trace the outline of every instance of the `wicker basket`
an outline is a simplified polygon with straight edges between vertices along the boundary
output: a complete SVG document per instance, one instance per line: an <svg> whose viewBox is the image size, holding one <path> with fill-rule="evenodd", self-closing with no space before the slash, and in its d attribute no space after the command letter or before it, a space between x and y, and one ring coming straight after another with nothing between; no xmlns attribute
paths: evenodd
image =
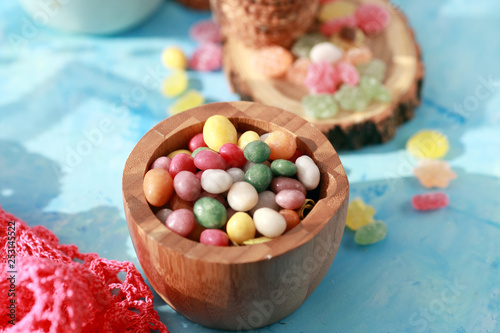
<svg viewBox="0 0 500 333"><path fill-rule="evenodd" d="M210 3L214 17L221 27L224 34L231 38L237 38L242 41L248 46L253 47L259 47L267 45L279 45L288 47L310 27L314 22L315 17L319 4L319 0L210 0Z"/></svg>
<svg viewBox="0 0 500 333"><path fill-rule="evenodd" d="M178 2L190 8L198 10L206 10L210 9L210 0L178 0Z"/></svg>

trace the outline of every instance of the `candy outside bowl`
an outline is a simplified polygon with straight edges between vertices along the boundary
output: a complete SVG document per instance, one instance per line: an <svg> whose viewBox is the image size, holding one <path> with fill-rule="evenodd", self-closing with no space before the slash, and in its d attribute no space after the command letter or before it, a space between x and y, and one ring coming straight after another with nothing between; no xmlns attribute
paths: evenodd
<svg viewBox="0 0 500 333"><path fill-rule="evenodd" d="M230 103L212 103L186 111L163 120L142 137L131 153L124 167L123 180L123 200L128 227L139 261L148 280L159 295L178 312L194 322L211 328L235 330L253 329L271 324L287 316L297 309L317 287L331 266L343 234L347 212L349 192L349 184L343 167L337 154L328 140L319 130L300 117L277 108L249 102L234 102ZM216 247L198 243L173 233L159 221L145 199L142 186L143 178L155 159L177 149L185 148L193 135L201 132L206 119L215 114L227 116L240 132L253 130L260 134L280 129L294 134L298 149L312 158L320 168L321 178L319 188L308 194L317 200L315 206L298 226L269 242L246 246Z"/></svg>

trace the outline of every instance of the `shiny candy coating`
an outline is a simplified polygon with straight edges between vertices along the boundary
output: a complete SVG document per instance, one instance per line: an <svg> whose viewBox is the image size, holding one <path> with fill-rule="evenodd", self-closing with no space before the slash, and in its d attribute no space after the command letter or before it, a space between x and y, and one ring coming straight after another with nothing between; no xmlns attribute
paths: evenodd
<svg viewBox="0 0 500 333"><path fill-rule="evenodd" d="M251 166L245 174L245 181L249 183L254 186L257 192L261 192L267 189L271 182L273 177L272 173L269 167L263 164L256 164Z"/></svg>
<svg viewBox="0 0 500 333"><path fill-rule="evenodd" d="M356 198L349 203L346 221L346 225L349 229L354 231L364 226L374 222L374 215L376 211L373 207L365 204L360 198Z"/></svg>
<svg viewBox="0 0 500 333"><path fill-rule="evenodd" d="M357 244L362 245L368 245L376 243L382 240L386 237L387 232L387 228L386 224L381 221L377 221L372 223L371 223L360 228L355 232L354 240Z"/></svg>
<svg viewBox="0 0 500 333"><path fill-rule="evenodd" d="M229 244L229 238L227 234L223 231L216 229L206 229L201 232L199 239L200 243L207 245L216 246L228 246Z"/></svg>
<svg viewBox="0 0 500 333"><path fill-rule="evenodd" d="M169 170L169 167L171 162L171 158L165 156L161 156L154 161L151 166L151 169L161 168L167 171Z"/></svg>
<svg viewBox="0 0 500 333"><path fill-rule="evenodd" d="M192 201L197 200L201 192L201 184L196 175L191 172L187 171L180 171L174 178L174 189L180 198L187 201Z"/></svg>
<svg viewBox="0 0 500 333"><path fill-rule="evenodd" d="M254 216L253 215L257 209L263 208L265 207L270 208L276 211L278 211L280 208L276 202L275 200L276 194L271 191L266 190L259 193L258 194L258 201L256 205L249 211L250 215Z"/></svg>
<svg viewBox="0 0 500 333"><path fill-rule="evenodd" d="M297 190L284 190L277 193L275 199L277 204L281 207L287 209L299 209L304 204L306 197L301 191Z"/></svg>
<svg viewBox="0 0 500 333"><path fill-rule="evenodd" d="M227 166L226 160L219 154L213 151L209 150L201 150L195 155L194 159L194 165L199 169L203 171L210 169L217 169L226 170Z"/></svg>
<svg viewBox="0 0 500 333"><path fill-rule="evenodd" d="M244 149L248 144L249 143L253 141L260 140L260 136L254 131L247 131L243 133L242 134L239 138L237 144L239 148Z"/></svg>
<svg viewBox="0 0 500 333"><path fill-rule="evenodd" d="M182 50L176 47L169 47L165 49L164 49L161 56L161 59L164 66L170 69L186 69L187 65L187 59L185 55L182 51Z"/></svg>
<svg viewBox="0 0 500 333"><path fill-rule="evenodd" d="M280 214L274 210L267 208L261 208L256 210L253 216L253 218L257 231L264 236L272 238L277 237L284 233L287 226L285 218Z"/></svg>
<svg viewBox="0 0 500 333"><path fill-rule="evenodd" d="M231 168L226 170L226 172L232 177L233 181L233 183L240 182L244 181L244 177L245 173L242 169L238 168Z"/></svg>
<svg viewBox="0 0 500 333"><path fill-rule="evenodd" d="M143 184L143 189L147 202L153 206L159 207L165 205L170 199L172 195L173 191L173 180L170 174L165 170L160 168L158 169L152 169L147 172L144 177Z"/></svg>
<svg viewBox="0 0 500 333"><path fill-rule="evenodd" d="M279 176L293 177L297 172L297 168L295 164L294 163L287 160L281 159L277 159L279 160L274 160L271 164L270 168L274 175Z"/></svg>
<svg viewBox="0 0 500 333"><path fill-rule="evenodd" d="M226 171L218 169L210 169L205 171L204 171L201 177L201 185L204 191L214 194L222 193L230 189L233 182L232 178Z"/></svg>
<svg viewBox="0 0 500 333"><path fill-rule="evenodd" d="M412 205L416 210L423 211L439 209L448 206L449 202L449 198L445 193L441 192L434 192L432 193L427 193L413 196L411 201Z"/></svg>
<svg viewBox="0 0 500 333"><path fill-rule="evenodd" d="M449 149L449 145L448 140L446 136L440 132L433 130L422 130L414 135L407 141L406 148L409 153L418 158L438 159L446 155Z"/></svg>
<svg viewBox="0 0 500 333"><path fill-rule="evenodd" d="M196 222L195 217L192 211L188 209L180 209L172 212L168 217L166 221L166 225L169 229L178 234L185 237L189 235L193 231Z"/></svg>
<svg viewBox="0 0 500 333"><path fill-rule="evenodd" d="M190 151L193 152L197 149L201 147L208 147L204 141L203 137L203 133L198 133L191 138L188 145Z"/></svg>
<svg viewBox="0 0 500 333"><path fill-rule="evenodd" d="M207 147L200 147L196 149L192 152L191 156L192 156L194 159L196 155L201 151L205 150L209 150L213 152L214 151Z"/></svg>
<svg viewBox="0 0 500 333"><path fill-rule="evenodd" d="M215 199L207 197L199 199L195 202L193 209L194 214L199 224L206 228L213 229L218 229L224 226L227 221L227 213L225 208L220 202Z"/></svg>
<svg viewBox="0 0 500 333"><path fill-rule="evenodd" d="M218 152L221 146L227 143L237 144L237 133L236 129L229 119L223 116L219 115L215 115L208 118L205 123L203 129L203 136L204 140L208 147Z"/></svg>
<svg viewBox="0 0 500 333"><path fill-rule="evenodd" d="M248 211L254 207L257 204L259 197L257 190L250 184L244 181L233 183L227 195L227 200L230 207L237 211Z"/></svg>
<svg viewBox="0 0 500 333"><path fill-rule="evenodd" d="M266 161L269 157L271 153L271 149L264 141L256 140L258 141L253 141L248 144L247 145L244 150L244 157L249 161L255 163L262 163Z"/></svg>
<svg viewBox="0 0 500 333"><path fill-rule="evenodd" d="M167 157L171 159L177 155L183 153L190 155L190 151L186 149L180 149L173 151L168 154Z"/></svg>
<svg viewBox="0 0 500 333"><path fill-rule="evenodd" d="M184 153L180 153L180 154L175 155L172 159L169 169L169 172L172 177L175 177L179 172L184 171L188 171L194 173L196 172L196 168L193 157L189 154Z"/></svg>
<svg viewBox="0 0 500 333"><path fill-rule="evenodd" d="M307 191L304 185L299 181L295 179L287 177L277 177L272 180L270 187L271 189L274 193L278 193L283 190L291 189L295 189L301 191L305 196L307 192Z"/></svg>
<svg viewBox="0 0 500 333"><path fill-rule="evenodd" d="M269 157L271 160L284 159L288 159L292 157L295 152L297 145L294 136L290 133L278 130L270 133L268 137L265 139L265 143L270 147L271 152Z"/></svg>
<svg viewBox="0 0 500 333"><path fill-rule="evenodd" d="M319 169L313 160L307 155L303 155L297 159L295 163L297 167L297 178L304 186L308 191L315 189L319 185L320 179L320 173Z"/></svg>
<svg viewBox="0 0 500 333"><path fill-rule="evenodd" d="M287 226L286 231L288 231L292 229L300 223L300 218L298 214L295 210L287 209L281 209L279 212L285 219Z"/></svg>
<svg viewBox="0 0 500 333"><path fill-rule="evenodd" d="M220 147L219 154L223 157L227 164L228 168L236 167L241 168L247 161L245 157L242 149L235 144L231 143L226 143Z"/></svg>
<svg viewBox="0 0 500 333"><path fill-rule="evenodd" d="M247 213L241 212L236 212L228 221L226 225L226 230L230 240L238 244L242 244L242 243L255 237L256 230L254 222L252 218Z"/></svg>

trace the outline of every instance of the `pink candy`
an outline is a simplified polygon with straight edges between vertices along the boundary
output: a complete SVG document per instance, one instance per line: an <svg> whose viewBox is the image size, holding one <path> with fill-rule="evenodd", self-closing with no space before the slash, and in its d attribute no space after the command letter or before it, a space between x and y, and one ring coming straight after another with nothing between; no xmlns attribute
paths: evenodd
<svg viewBox="0 0 500 333"><path fill-rule="evenodd" d="M189 67L194 70L203 71L212 71L220 69L222 64L222 49L220 45L213 43L203 43L200 47L196 49L193 55L189 61Z"/></svg>
<svg viewBox="0 0 500 333"><path fill-rule="evenodd" d="M352 16L348 16L346 17L336 18L324 23L320 26L320 32L325 35L329 37L334 34L340 32L343 27L351 27L351 28L356 26L356 19Z"/></svg>
<svg viewBox="0 0 500 333"><path fill-rule="evenodd" d="M169 167L169 172L172 177L175 177L179 172L184 171L188 171L194 173L196 172L196 166L195 166L193 158L189 155L184 153L179 153L181 154L178 154L173 157Z"/></svg>
<svg viewBox="0 0 500 333"><path fill-rule="evenodd" d="M309 88L310 92L314 94L327 93L333 94L336 90L337 86L339 82L339 77L337 72L331 64L324 62L319 63L312 63L308 68L307 75L305 81L305 85Z"/></svg>
<svg viewBox="0 0 500 333"><path fill-rule="evenodd" d="M354 86L355 86L359 83L360 77L358 70L351 64L347 62L339 62L335 67L339 76L341 82L344 83Z"/></svg>
<svg viewBox="0 0 500 333"><path fill-rule="evenodd" d="M215 169L219 169L224 170L227 168L227 164L223 157L217 153L213 151L209 150L202 150L195 155L194 162L195 167L201 170Z"/></svg>
<svg viewBox="0 0 500 333"><path fill-rule="evenodd" d="M307 194L307 191L304 185L299 181L295 179L287 177L277 177L272 180L272 181L270 185L271 190L275 193L278 193L284 190L297 190L301 192L305 195Z"/></svg>
<svg viewBox="0 0 500 333"><path fill-rule="evenodd" d="M200 238L200 243L208 245L217 246L228 246L229 244L229 240L228 235L224 232L218 229L206 229L201 233Z"/></svg>
<svg viewBox="0 0 500 333"><path fill-rule="evenodd" d="M181 171L175 176L173 185L176 192L180 198L186 201L192 201L196 200L200 196L201 190L201 185L200 181L196 176L196 175L191 172L187 171Z"/></svg>
<svg viewBox="0 0 500 333"><path fill-rule="evenodd" d="M198 148L203 147L207 147L206 143L204 141L203 137L203 133L198 133L190 139L188 146L189 150L192 152Z"/></svg>
<svg viewBox="0 0 500 333"><path fill-rule="evenodd" d="M171 162L171 158L165 156L161 156L155 160L151 166L151 169L161 168L167 171L169 171L169 169Z"/></svg>
<svg viewBox="0 0 500 333"><path fill-rule="evenodd" d="M304 203L306 198L303 192L296 190L283 190L276 194L275 200L278 205L283 208L287 209L291 209L293 210L301 208Z"/></svg>
<svg viewBox="0 0 500 333"><path fill-rule="evenodd" d="M441 192L436 192L432 193L429 193L417 195L414 196L411 201L414 208L421 211L433 210L441 208L448 206L449 202L449 198L445 193Z"/></svg>
<svg viewBox="0 0 500 333"><path fill-rule="evenodd" d="M166 221L166 225L169 229L178 234L185 237L189 235L195 226L196 221L194 213L188 209L182 208L183 209L174 210L168 217Z"/></svg>
<svg viewBox="0 0 500 333"><path fill-rule="evenodd" d="M388 10L382 6L375 4L363 4L358 7L356 11L355 16L357 23L358 27L364 32L368 34L375 34L379 33L388 26L391 20L391 16Z"/></svg>
<svg viewBox="0 0 500 333"><path fill-rule="evenodd" d="M222 41L222 37L220 29L218 25L214 21L210 20L201 21L196 23L190 28L189 33L190 37L199 42L206 42L219 43Z"/></svg>

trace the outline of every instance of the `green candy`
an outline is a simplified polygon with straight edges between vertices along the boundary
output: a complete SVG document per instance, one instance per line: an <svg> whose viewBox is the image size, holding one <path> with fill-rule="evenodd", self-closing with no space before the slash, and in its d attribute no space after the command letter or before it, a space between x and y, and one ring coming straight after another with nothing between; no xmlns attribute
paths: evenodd
<svg viewBox="0 0 500 333"><path fill-rule="evenodd" d="M262 192L268 188L272 180L273 176L271 169L267 166L263 164L255 164L248 169L244 176L244 180L254 186L257 192Z"/></svg>
<svg viewBox="0 0 500 333"><path fill-rule="evenodd" d="M333 95L329 94L319 94L317 95L308 95L303 98L301 103L304 110L306 116L317 119L325 119L333 117L338 111L338 105Z"/></svg>
<svg viewBox="0 0 500 333"><path fill-rule="evenodd" d="M371 60L371 61L366 63L360 64L357 67L360 76L369 76L373 77L379 81L381 82L384 80L386 72L386 64L381 60L376 58Z"/></svg>
<svg viewBox="0 0 500 333"><path fill-rule="evenodd" d="M244 150L244 155L247 160L254 163L262 163L266 161L269 157L271 153L271 149L265 142L258 140L248 143Z"/></svg>
<svg viewBox="0 0 500 333"><path fill-rule="evenodd" d="M366 225L358 229L355 233L354 239L357 244L362 245L368 245L376 243L382 240L386 237L387 231L387 227L385 223L381 221L377 221Z"/></svg>
<svg viewBox="0 0 500 333"><path fill-rule="evenodd" d="M213 229L218 229L224 226L227 221L227 213L226 209L218 200L211 198L207 197L203 197L195 202L193 208L193 212L196 218L197 222L201 225L206 228Z"/></svg>
<svg viewBox="0 0 500 333"><path fill-rule="evenodd" d="M280 159L273 161L271 164L271 170L274 175L279 176L292 177L297 173L297 169L296 165L292 162L287 160L281 159Z"/></svg>
<svg viewBox="0 0 500 333"><path fill-rule="evenodd" d="M298 57L308 58L311 49L317 44L328 41L328 39L323 35L319 33L313 33L309 34L305 34L300 37L293 45L291 49L292 54Z"/></svg>
<svg viewBox="0 0 500 333"><path fill-rule="evenodd" d="M191 153L193 154L191 154L193 158L195 157L197 153L203 150L209 150L213 151L213 150L207 147L200 147L196 149Z"/></svg>
<svg viewBox="0 0 500 333"><path fill-rule="evenodd" d="M361 77L359 85L360 89L364 91L367 95L376 100L383 102L390 102L391 98L391 95L387 88L379 81L376 78L368 76Z"/></svg>
<svg viewBox="0 0 500 333"><path fill-rule="evenodd" d="M334 95L340 105L344 110L355 111L362 111L366 109L371 100L370 96L366 94L363 90L358 87L349 85L344 83Z"/></svg>

